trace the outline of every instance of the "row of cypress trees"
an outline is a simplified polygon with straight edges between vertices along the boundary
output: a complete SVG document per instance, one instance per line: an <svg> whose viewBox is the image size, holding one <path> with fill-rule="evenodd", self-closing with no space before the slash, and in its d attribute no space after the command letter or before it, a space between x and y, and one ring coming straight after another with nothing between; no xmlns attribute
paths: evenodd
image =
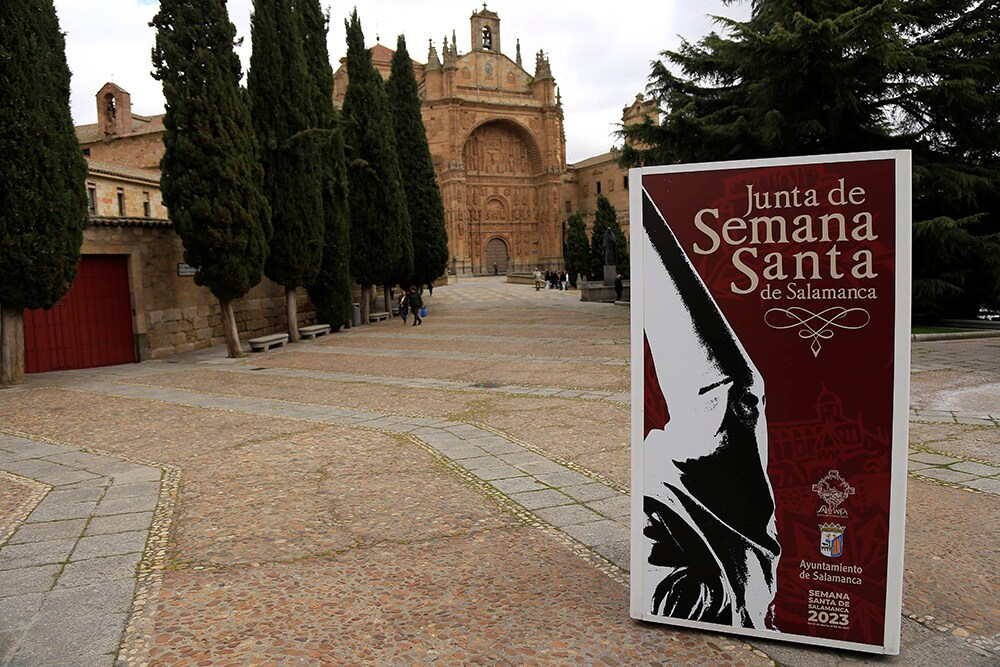
<svg viewBox="0 0 1000 667"><path fill-rule="evenodd" d="M415 76L402 36L393 62L388 94L367 50L356 10L346 23L350 80L343 121L332 104L333 78L326 42L328 20L316 0L255 0L252 30L253 52L247 90L240 88L241 65L234 51L236 33L223 0L163 0L151 24L157 31L152 60L166 99L162 194L184 247L184 261L197 268L196 283L207 287L220 302L229 356L242 356L232 303L260 281L262 273L285 287L290 339L297 340L296 289L306 285L320 319L338 328L349 321L352 278L364 286L429 282L444 272L448 257L444 213L423 128ZM86 164L80 152L69 111L69 73L64 42L52 0L25 0L0 5L0 149L2 153L0 215L0 384L22 383L24 366L23 309L52 307L71 287L78 266L87 212L85 189ZM407 181L402 178L400 163L407 164Z"/></svg>
<svg viewBox="0 0 1000 667"><path fill-rule="evenodd" d="M186 262L197 267L196 282L209 288L222 304L229 356L241 356L231 302L259 281L262 273L285 288L290 340L297 340L296 290L306 286L321 319L336 329L349 322L351 279L362 285L365 322L371 286L429 280L443 273L448 255L442 208L433 170L418 197L437 197L437 205L412 205L419 213L418 246L433 245L437 255L419 257L420 272L414 273L414 237L400 165L405 159L410 181L419 175L413 165L430 163L409 56L394 80L412 79L412 85L398 84L400 103L392 108L381 77L372 65L356 11L346 23L350 80L341 117L332 103L333 78L326 46L327 19L316 0L255 0L251 28L253 49L246 91L239 88L240 66L234 51L235 29L227 17L224 0L163 0L153 23L158 31L152 59L167 102L162 183L164 201L183 241ZM399 123L399 133L418 132L425 154L411 153L421 147L408 137L403 154L398 150L392 113L397 108L417 115Z"/></svg>

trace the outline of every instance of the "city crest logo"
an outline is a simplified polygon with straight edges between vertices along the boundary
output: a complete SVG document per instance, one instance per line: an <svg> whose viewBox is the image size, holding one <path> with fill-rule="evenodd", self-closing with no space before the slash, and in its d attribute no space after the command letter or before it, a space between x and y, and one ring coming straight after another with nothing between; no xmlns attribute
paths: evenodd
<svg viewBox="0 0 1000 667"><path fill-rule="evenodd" d="M838 470L831 470L817 483L812 485L812 490L818 494L825 504L817 512L817 516L848 517L847 509L839 506L850 496L855 494L855 490L841 475Z"/></svg>
<svg viewBox="0 0 1000 667"><path fill-rule="evenodd" d="M820 551L823 556L834 558L840 557L843 553L844 549L844 536L845 526L834 524L820 524Z"/></svg>

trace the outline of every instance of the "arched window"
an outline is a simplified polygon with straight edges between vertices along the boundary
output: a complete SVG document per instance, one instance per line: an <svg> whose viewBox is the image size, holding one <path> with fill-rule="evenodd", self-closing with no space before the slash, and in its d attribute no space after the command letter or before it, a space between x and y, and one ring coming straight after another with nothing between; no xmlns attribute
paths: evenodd
<svg viewBox="0 0 1000 667"><path fill-rule="evenodd" d="M483 26L482 31L482 46L483 50L491 50L492 46L492 36L490 28L487 26Z"/></svg>
<svg viewBox="0 0 1000 667"><path fill-rule="evenodd" d="M116 115L116 101L113 93L108 92L105 96L104 100L105 108L105 113L106 119L109 124L114 122Z"/></svg>

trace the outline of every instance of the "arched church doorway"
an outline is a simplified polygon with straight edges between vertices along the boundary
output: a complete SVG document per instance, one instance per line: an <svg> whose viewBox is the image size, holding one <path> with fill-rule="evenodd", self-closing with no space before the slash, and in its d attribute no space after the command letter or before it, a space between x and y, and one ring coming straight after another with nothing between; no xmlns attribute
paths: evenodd
<svg viewBox="0 0 1000 667"><path fill-rule="evenodd" d="M497 263L497 271L523 271L538 253L541 234L539 227L540 208L546 201L540 192L545 176L537 141L526 127L507 119L494 119L475 127L463 144L463 163L465 170L465 191L468 210L469 259L476 272L493 273L493 264Z"/></svg>
<svg viewBox="0 0 1000 667"><path fill-rule="evenodd" d="M494 237L488 241L485 251L485 262L484 271L488 273L493 273L496 266L496 273L504 274L508 271L510 258L509 251L507 244L502 238Z"/></svg>

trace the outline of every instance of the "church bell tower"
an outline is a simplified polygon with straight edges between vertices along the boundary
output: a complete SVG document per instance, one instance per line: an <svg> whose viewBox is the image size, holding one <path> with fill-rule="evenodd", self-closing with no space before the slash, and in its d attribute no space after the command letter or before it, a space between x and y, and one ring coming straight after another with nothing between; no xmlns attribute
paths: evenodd
<svg viewBox="0 0 1000 667"><path fill-rule="evenodd" d="M495 53L501 53L499 19L499 15L487 9L484 1L482 10L471 15L471 39L472 51L483 51Z"/></svg>

